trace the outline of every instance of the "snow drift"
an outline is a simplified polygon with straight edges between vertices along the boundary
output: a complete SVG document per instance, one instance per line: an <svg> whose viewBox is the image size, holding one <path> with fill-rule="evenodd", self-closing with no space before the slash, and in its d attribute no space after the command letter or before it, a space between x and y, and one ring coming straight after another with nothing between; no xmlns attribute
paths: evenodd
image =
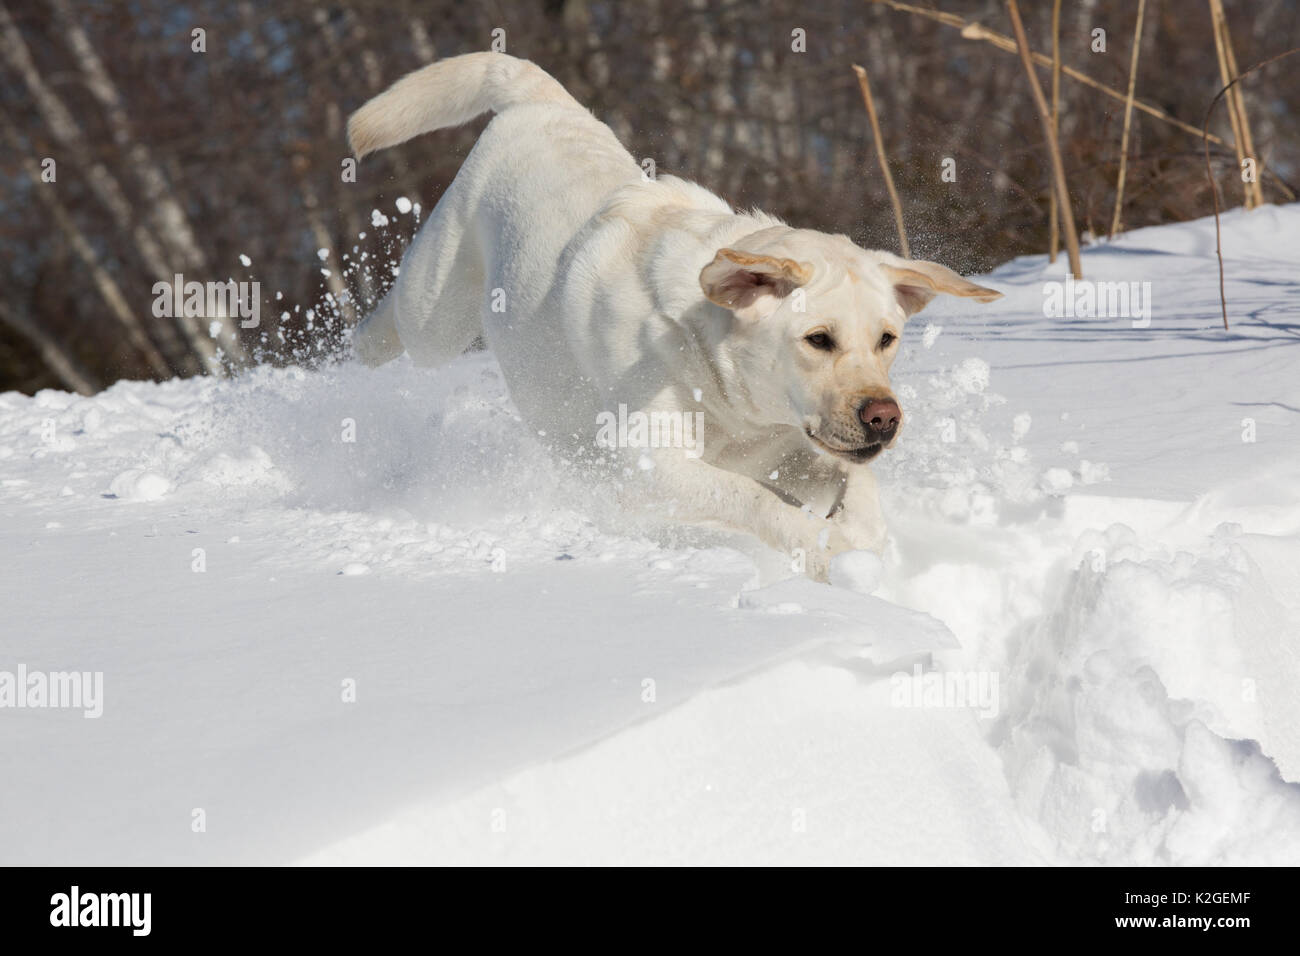
<svg viewBox="0 0 1300 956"><path fill-rule="evenodd" d="M1300 848L1300 385L1295 375L1298 206L1225 217L1232 331L1218 326L1212 220L1136 231L1084 254L1089 278L1150 283L1150 321L1044 316L1045 284L1063 276L1039 256L1012 261L987 279L1008 294L993 316L940 303L914 320L895 371L910 422L898 449L879 464L893 540L883 564L842 562L834 588L791 578L780 557L745 537L642 525L547 459L516 416L491 356L473 353L434 373L399 362L372 373L346 361L315 369L260 367L233 381L123 382L90 399L57 392L0 395L0 568L5 584L0 674L27 671L103 673L103 715L46 707L0 707L0 863L314 862L1027 863L1298 863Z"/></svg>

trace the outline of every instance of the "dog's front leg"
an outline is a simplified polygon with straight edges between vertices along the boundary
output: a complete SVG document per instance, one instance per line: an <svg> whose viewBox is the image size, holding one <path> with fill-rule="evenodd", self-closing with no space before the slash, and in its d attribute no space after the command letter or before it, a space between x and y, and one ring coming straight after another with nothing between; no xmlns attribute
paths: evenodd
<svg viewBox="0 0 1300 956"><path fill-rule="evenodd" d="M880 502L878 484L872 471L865 463L848 467L844 493L838 507L831 517L831 522L840 529L852 549L882 552L886 541L887 531Z"/></svg>
<svg viewBox="0 0 1300 956"><path fill-rule="evenodd" d="M713 466L703 461L670 453L657 456L654 469L647 475L655 499L677 520L721 523L734 529L753 534L765 543L793 558L802 557L808 574L818 580L827 580L830 560L833 556L854 547L837 523L783 501L769 490L748 477Z"/></svg>

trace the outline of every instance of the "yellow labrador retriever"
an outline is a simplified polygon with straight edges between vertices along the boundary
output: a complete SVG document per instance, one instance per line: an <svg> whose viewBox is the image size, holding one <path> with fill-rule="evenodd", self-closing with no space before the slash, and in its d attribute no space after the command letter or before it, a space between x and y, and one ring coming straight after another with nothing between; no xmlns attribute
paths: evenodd
<svg viewBox="0 0 1300 956"><path fill-rule="evenodd" d="M666 175L651 180L613 134L538 66L503 54L475 53L432 64L401 79L352 115L347 132L358 157L493 110L496 114L409 248L395 285L355 334L355 352L373 366L408 352L419 365L453 360L481 334L497 358L524 421L566 458L609 465L628 503L667 510L676 521L716 523L753 533L773 547L802 556L811 575L825 579L832 555L849 549L879 549L886 538L875 482L867 463L896 440L904 418L888 378L906 319L939 293L991 301L1001 294L966 280L945 266L860 248L846 237L790 227L759 212L738 213L703 187Z"/></svg>

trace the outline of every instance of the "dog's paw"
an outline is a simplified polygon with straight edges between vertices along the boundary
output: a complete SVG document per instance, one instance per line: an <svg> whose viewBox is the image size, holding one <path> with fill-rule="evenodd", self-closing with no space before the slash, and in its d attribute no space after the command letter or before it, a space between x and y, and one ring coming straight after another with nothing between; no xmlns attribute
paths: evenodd
<svg viewBox="0 0 1300 956"><path fill-rule="evenodd" d="M883 522L863 522L842 511L832 516L830 521L850 544L849 550L871 551L879 554L884 551L888 538L887 529Z"/></svg>
<svg viewBox="0 0 1300 956"><path fill-rule="evenodd" d="M850 543L853 550L873 551L879 554L883 551L888 538L886 525L881 512L878 496L874 494L874 485L870 493L859 487L855 500L842 502L827 518L843 535Z"/></svg>
<svg viewBox="0 0 1300 956"><path fill-rule="evenodd" d="M824 583L829 583L830 567L832 559L838 555L854 549L853 545L839 526L830 521L823 521L815 533L805 537L798 547L797 552L802 558L805 573L814 580Z"/></svg>

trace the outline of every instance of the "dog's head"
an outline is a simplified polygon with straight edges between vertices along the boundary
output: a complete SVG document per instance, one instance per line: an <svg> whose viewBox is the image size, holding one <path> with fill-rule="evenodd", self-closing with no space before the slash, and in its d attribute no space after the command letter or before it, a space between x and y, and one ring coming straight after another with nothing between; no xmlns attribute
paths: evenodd
<svg viewBox="0 0 1300 956"><path fill-rule="evenodd" d="M904 418L888 378L907 319L940 293L993 301L1002 293L972 283L938 263L903 259L887 252L862 250L845 237L775 226L747 236L732 247L721 249L699 275L706 298L735 316L727 336L729 360L746 393L747 412L770 423L798 426L816 448L851 462L867 462L895 440Z"/></svg>

